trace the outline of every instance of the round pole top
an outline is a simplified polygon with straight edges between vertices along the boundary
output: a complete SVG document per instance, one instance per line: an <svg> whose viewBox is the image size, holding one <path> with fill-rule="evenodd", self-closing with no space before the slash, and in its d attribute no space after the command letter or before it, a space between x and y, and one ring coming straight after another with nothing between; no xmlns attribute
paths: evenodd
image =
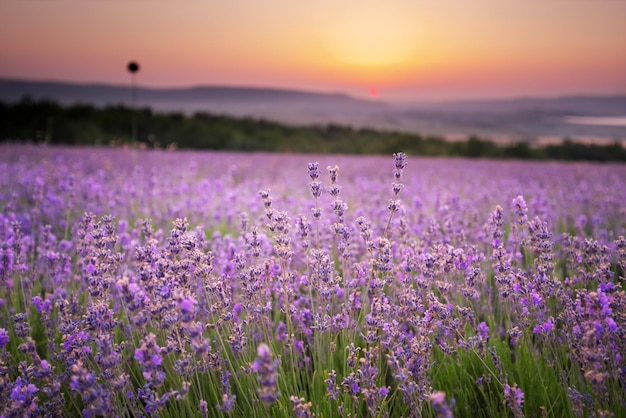
<svg viewBox="0 0 626 418"><path fill-rule="evenodd" d="M133 61L132 61L128 63L127 67L128 71L132 73L136 73L139 69L139 65L137 62Z"/></svg>

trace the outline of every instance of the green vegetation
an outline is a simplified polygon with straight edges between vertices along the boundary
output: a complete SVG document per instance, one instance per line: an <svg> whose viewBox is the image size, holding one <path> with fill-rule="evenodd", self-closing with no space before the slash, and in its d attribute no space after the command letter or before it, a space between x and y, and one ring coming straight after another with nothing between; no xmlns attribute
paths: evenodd
<svg viewBox="0 0 626 418"><path fill-rule="evenodd" d="M401 148L411 155L486 158L549 159L562 160L626 161L626 149L618 142L608 145L590 145L573 142L566 139L560 144L532 148L528 143L520 142L507 145L498 145L491 141L473 136L466 141L449 142L440 137L398 132L385 132L365 128L361 129L331 124L324 126L291 126L264 120L199 113L189 116L182 113L155 113L150 108L137 109L138 138L148 147L163 147L172 146L189 149L298 152L307 153L387 154ZM65 107L51 101L34 101L27 98L15 104L0 103L0 141L21 141L25 140L55 144L90 145L121 145L131 143L131 109L123 106L112 106L100 109L84 103Z"/></svg>

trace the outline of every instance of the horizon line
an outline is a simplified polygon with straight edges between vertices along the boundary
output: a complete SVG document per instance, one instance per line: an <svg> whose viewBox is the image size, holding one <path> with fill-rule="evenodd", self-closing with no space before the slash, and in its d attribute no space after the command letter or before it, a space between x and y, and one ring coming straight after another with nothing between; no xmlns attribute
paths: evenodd
<svg viewBox="0 0 626 418"><path fill-rule="evenodd" d="M590 92L533 94L522 95L516 94L484 96L477 95L454 98L385 98L377 97L373 98L366 95L362 96L343 90L306 87L294 87L270 85L240 84L201 84L195 83L187 85L148 85L136 84L136 88L146 90L155 90L159 91L170 90L190 90L206 88L240 89L261 91L263 90L311 94L343 96L348 98L382 104L441 103L488 102L517 101L543 99L543 100L577 98L617 98L626 97L626 91L611 93ZM51 78L27 78L0 76L0 81L9 82L38 83L65 84L79 86L98 86L116 88L129 88L130 84L108 81L80 81Z"/></svg>

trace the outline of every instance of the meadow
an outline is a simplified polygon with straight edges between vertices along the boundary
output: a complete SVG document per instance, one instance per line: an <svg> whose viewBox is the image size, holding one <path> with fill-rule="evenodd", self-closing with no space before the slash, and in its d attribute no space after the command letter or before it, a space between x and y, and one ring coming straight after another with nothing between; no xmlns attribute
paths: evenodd
<svg viewBox="0 0 626 418"><path fill-rule="evenodd" d="M432 417L584 417L626 417L626 296L623 285L626 268L626 165L406 157L402 152L387 156L315 155L141 150L116 148L73 148L3 144L0 153L0 416L239 417Z"/></svg>

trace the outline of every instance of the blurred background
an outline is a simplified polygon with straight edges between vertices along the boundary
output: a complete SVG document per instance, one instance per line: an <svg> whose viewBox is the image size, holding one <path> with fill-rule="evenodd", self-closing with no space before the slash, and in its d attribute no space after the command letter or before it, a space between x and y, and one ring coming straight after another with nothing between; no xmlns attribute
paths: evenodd
<svg viewBox="0 0 626 418"><path fill-rule="evenodd" d="M145 143L184 143L177 134L152 121L156 113L175 113L185 121L199 114L270 121L289 127L332 126L435 137L451 143L476 138L496 144L528 144L533 148L569 142L612 146L626 142L626 2L619 0L498 0L388 1L354 0L305 2L233 0L228 2L208 1L153 1L5 0L0 3L0 98L4 119L17 120L15 106L32 106L20 109L23 127L18 129L17 122L1 122L0 135L3 139L29 139L76 143L106 143L136 140ZM134 132L129 126L103 129L102 119L92 129L66 128L72 121L85 120L89 105L100 111L116 107L123 119L127 110L137 109ZM131 77L127 65L137 61L136 90L131 94ZM63 107L34 108L43 99ZM82 112L67 113L67 106L83 105ZM186 127L201 136L210 132ZM194 147L203 148L201 137ZM232 134L222 142L234 142Z"/></svg>

